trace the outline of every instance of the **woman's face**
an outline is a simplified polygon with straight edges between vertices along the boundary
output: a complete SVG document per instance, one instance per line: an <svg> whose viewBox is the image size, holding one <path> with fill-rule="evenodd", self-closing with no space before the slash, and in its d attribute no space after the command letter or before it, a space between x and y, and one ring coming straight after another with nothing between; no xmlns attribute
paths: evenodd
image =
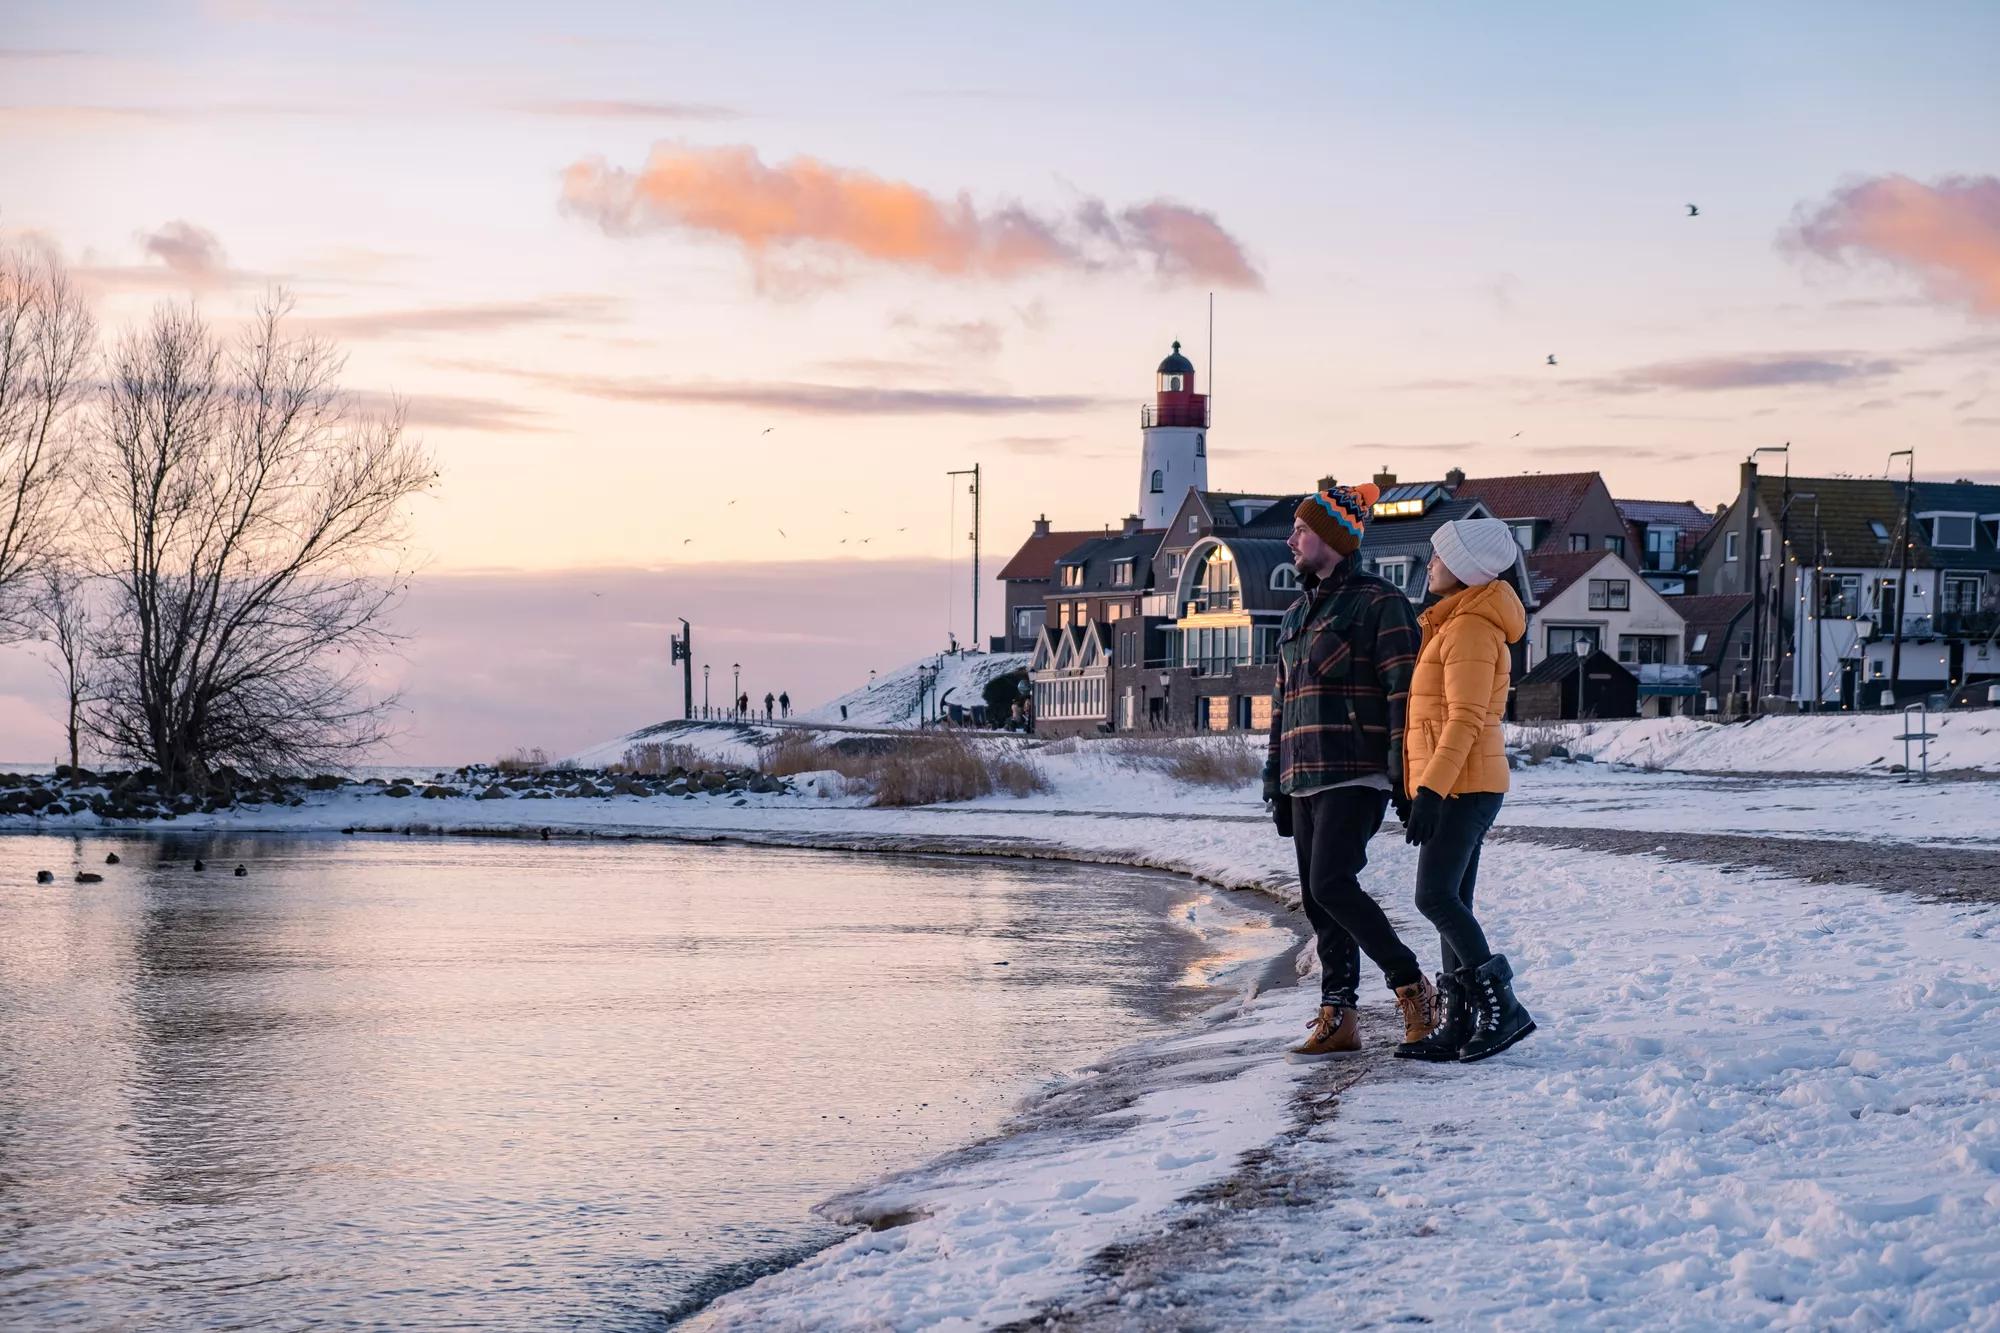
<svg viewBox="0 0 2000 1333"><path fill-rule="evenodd" d="M1444 594L1457 590L1462 586L1452 574L1440 556L1434 553L1428 563L1428 586L1430 590L1439 594Z"/></svg>

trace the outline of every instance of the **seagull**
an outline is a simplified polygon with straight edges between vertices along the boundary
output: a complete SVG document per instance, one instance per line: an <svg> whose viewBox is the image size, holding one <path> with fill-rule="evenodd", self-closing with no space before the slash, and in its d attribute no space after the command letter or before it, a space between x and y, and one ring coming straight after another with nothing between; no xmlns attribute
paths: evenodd
<svg viewBox="0 0 2000 1333"><path fill-rule="evenodd" d="M1523 432L1519 431L1515 431L1510 438L1519 438Z"/></svg>
<svg viewBox="0 0 2000 1333"><path fill-rule="evenodd" d="M1686 205L1688 211L1687 216L1692 217L1699 216L1699 209L1697 205L1690 203Z"/></svg>
<svg viewBox="0 0 2000 1333"><path fill-rule="evenodd" d="M1546 363L1549 366L1555 366L1558 364L1555 354L1547 354Z"/></svg>
<svg viewBox="0 0 2000 1333"><path fill-rule="evenodd" d="M689 538L684 540L683 544L690 544L693 539Z"/></svg>
<svg viewBox="0 0 2000 1333"><path fill-rule="evenodd" d="M775 428L766 428L760 433L766 435L772 432Z"/></svg>
<svg viewBox="0 0 2000 1333"><path fill-rule="evenodd" d="M779 535L788 539L787 535L782 528L777 529Z"/></svg>

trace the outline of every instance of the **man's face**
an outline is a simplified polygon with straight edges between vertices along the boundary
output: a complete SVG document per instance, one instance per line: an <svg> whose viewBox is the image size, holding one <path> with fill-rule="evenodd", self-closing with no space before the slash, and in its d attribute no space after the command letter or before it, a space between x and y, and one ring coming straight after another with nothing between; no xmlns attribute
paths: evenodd
<svg viewBox="0 0 2000 1333"><path fill-rule="evenodd" d="M1339 559L1338 554L1301 518L1295 518L1293 529L1287 543L1296 567L1322 576L1330 572Z"/></svg>

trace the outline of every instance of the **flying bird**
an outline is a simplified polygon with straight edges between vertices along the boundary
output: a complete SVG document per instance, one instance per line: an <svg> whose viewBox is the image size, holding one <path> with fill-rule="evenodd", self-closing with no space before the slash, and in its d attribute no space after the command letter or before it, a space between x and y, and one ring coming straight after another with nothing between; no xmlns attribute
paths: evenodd
<svg viewBox="0 0 2000 1333"><path fill-rule="evenodd" d="M684 539L683 545L684 544L690 544L692 540L694 539L690 538L688 539Z"/></svg>
<svg viewBox="0 0 2000 1333"><path fill-rule="evenodd" d="M1697 205L1690 203L1686 205L1688 211L1687 216L1692 217L1699 216L1699 209Z"/></svg>
<svg viewBox="0 0 2000 1333"><path fill-rule="evenodd" d="M1523 432L1519 431L1515 431L1510 438L1519 438Z"/></svg>
<svg viewBox="0 0 2000 1333"><path fill-rule="evenodd" d="M766 435L772 432L775 428L766 428L760 433Z"/></svg>
<svg viewBox="0 0 2000 1333"><path fill-rule="evenodd" d="M1555 354L1548 354L1546 360L1547 366L1556 366L1558 363Z"/></svg>
<svg viewBox="0 0 2000 1333"><path fill-rule="evenodd" d="M777 529L779 535L788 539L787 535L782 528Z"/></svg>

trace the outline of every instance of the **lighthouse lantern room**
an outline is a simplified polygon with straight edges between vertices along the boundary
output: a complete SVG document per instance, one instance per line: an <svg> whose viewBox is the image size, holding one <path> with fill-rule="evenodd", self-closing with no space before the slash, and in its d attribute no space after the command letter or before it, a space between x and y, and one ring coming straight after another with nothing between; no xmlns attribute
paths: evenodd
<svg viewBox="0 0 2000 1333"><path fill-rule="evenodd" d="M1207 489L1206 436L1210 419L1207 395L1195 392L1195 368L1175 341L1171 354L1158 365L1155 401L1141 409L1143 448L1138 512L1146 528L1164 528L1171 521L1189 487Z"/></svg>

